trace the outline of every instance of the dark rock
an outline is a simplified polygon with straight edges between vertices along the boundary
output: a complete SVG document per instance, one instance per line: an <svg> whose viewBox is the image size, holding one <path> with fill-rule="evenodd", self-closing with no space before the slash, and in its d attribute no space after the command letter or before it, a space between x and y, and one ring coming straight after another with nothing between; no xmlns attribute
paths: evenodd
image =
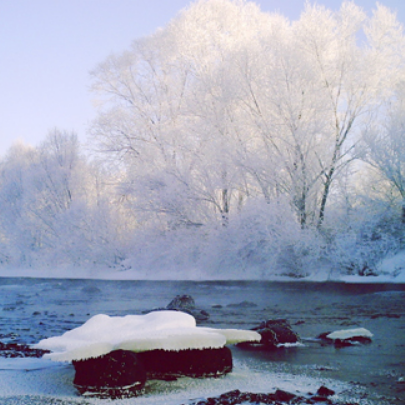
<svg viewBox="0 0 405 405"><path fill-rule="evenodd" d="M191 315L198 321L203 321L208 320L210 316L209 313L204 310L198 309L196 308L194 299L189 295L178 295L164 308L167 310L173 310L185 312Z"/></svg>
<svg viewBox="0 0 405 405"><path fill-rule="evenodd" d="M296 343L300 341L298 334L292 330L290 323L285 319L279 319L275 320L269 320L262 322L259 326L252 329L258 332L261 336L261 341L258 343L242 343L237 346L244 347L256 347L270 349L274 349L278 347L282 344L291 343Z"/></svg>
<svg viewBox="0 0 405 405"><path fill-rule="evenodd" d="M26 357L41 358L45 354L50 352L48 350L34 349L29 347L28 345L15 343L4 343L0 342L0 357L11 358L28 358Z"/></svg>
<svg viewBox="0 0 405 405"><path fill-rule="evenodd" d="M237 303L232 303L227 305L227 307L234 308L250 308L257 307L257 304L253 303L254 302L246 301L247 300Z"/></svg>
<svg viewBox="0 0 405 405"><path fill-rule="evenodd" d="M256 404L270 404L274 405L303 403L304 400L307 403L315 403L309 398L300 397L294 394L281 390L276 390L276 392L268 394L264 393L241 392L238 390L234 390L221 395L217 397L211 397L204 400L200 400L192 405L233 405L245 403Z"/></svg>
<svg viewBox="0 0 405 405"><path fill-rule="evenodd" d="M193 310L196 308L194 299L189 295L178 295L167 305L166 309L171 310Z"/></svg>
<svg viewBox="0 0 405 405"><path fill-rule="evenodd" d="M226 393L220 395L220 398L223 399L230 399L236 398L240 396L241 392L240 390L236 389L237 390L230 391Z"/></svg>
<svg viewBox="0 0 405 405"><path fill-rule="evenodd" d="M300 325L305 324L305 321L304 320L300 320L296 322L295 321L294 325Z"/></svg>
<svg viewBox="0 0 405 405"><path fill-rule="evenodd" d="M279 401L287 402L287 403L292 401L295 397L296 399L296 395L282 390L277 389L274 395L276 400Z"/></svg>
<svg viewBox="0 0 405 405"><path fill-rule="evenodd" d="M228 347L212 349L193 349L176 351L156 350L142 352L137 354L139 359L144 366L148 378L161 379L167 380L183 376L187 376L196 378L201 377L217 377L232 371L232 354Z"/></svg>
<svg viewBox="0 0 405 405"><path fill-rule="evenodd" d="M203 310L194 310L196 311L192 311L188 312L197 320L195 321L205 321L209 319L210 317L210 315L207 311Z"/></svg>
<svg viewBox="0 0 405 405"><path fill-rule="evenodd" d="M330 389L325 386L322 386L318 389L317 394L324 397L326 397L331 396L335 394L335 391L334 391Z"/></svg>
<svg viewBox="0 0 405 405"><path fill-rule="evenodd" d="M81 394L102 398L122 398L135 396L142 392L146 379L146 372L136 353L130 351L120 350L116 350L105 355L84 360L72 361L76 372L74 380L74 385Z"/></svg>
<svg viewBox="0 0 405 405"><path fill-rule="evenodd" d="M333 332L329 331L328 332L324 332L318 335L316 338L319 339L323 340L327 340L331 341L331 339L328 339L327 336L328 335Z"/></svg>

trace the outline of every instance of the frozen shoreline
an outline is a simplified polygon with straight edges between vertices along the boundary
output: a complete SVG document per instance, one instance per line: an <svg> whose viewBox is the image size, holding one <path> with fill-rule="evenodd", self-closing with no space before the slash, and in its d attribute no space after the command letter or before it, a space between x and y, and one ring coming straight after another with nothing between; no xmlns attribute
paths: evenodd
<svg viewBox="0 0 405 405"><path fill-rule="evenodd" d="M286 373L276 373L269 371L256 370L245 362L237 361L233 372L221 378L200 379L184 378L169 382L152 380L147 383L145 394L138 397L118 400L114 400L114 404L127 405L125 404L154 405L158 404L175 405L186 404L196 400L219 395L229 391L237 389L250 392L267 393L280 389L300 395L306 395L310 392L315 392L322 385L326 385L337 392L336 399L340 397L339 393L349 389L349 385L338 381L324 378L318 379L302 375L298 376ZM39 369L29 369L31 361L21 361L19 365L20 369L4 369L4 359L0 359L0 402L9 398L38 398L40 404L54 403L55 397L63 404L105 404L107 400L79 397L72 383L74 373L73 366L64 364L58 365L44 363L43 368ZM42 360L36 360L35 364L40 365Z"/></svg>

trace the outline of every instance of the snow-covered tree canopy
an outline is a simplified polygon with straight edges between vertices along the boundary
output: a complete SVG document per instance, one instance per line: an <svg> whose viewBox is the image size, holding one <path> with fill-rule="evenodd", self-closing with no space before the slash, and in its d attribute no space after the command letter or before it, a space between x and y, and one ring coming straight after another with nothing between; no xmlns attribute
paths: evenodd
<svg viewBox="0 0 405 405"><path fill-rule="evenodd" d="M5 263L92 263L139 270L138 277L165 277L197 277L202 268L205 277L240 278L266 276L276 272L302 276L323 264L347 273L373 271L380 257L403 248L405 215L403 132L405 112L403 102L405 43L402 28L393 12L378 3L372 15L367 15L353 2L344 0L338 12L308 1L298 21L290 21L280 14L263 12L253 1L198 0L182 11L167 25L148 37L136 39L126 52L110 56L92 71L92 86L100 108L89 132L89 142L93 151L92 162L83 156L73 135L52 132L39 148L13 147L0 163L0 260Z"/></svg>
<svg viewBox="0 0 405 405"><path fill-rule="evenodd" d="M134 209L161 214L171 223L200 224L212 220L227 221L230 212L237 209L251 196L272 200L281 195L287 196L302 226L313 224L322 225L334 181L341 170L355 158L352 148L359 138L360 129L378 114L381 103L391 98L396 84L402 79L404 41L401 28L390 11L379 5L371 18L352 2L343 2L340 10L334 13L322 6L308 4L298 21L290 22L281 15L264 13L252 2L223 0L197 1L177 16L169 25L149 37L135 41L129 50L120 55L112 55L94 71L94 90L104 98L104 105L92 131L96 148L121 162L126 175L125 193L132 197Z"/></svg>

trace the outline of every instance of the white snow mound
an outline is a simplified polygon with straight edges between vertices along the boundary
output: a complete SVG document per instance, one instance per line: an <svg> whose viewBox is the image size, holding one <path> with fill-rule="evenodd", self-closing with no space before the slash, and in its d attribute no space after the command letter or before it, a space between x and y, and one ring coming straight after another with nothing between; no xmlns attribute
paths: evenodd
<svg viewBox="0 0 405 405"><path fill-rule="evenodd" d="M67 332L60 336L53 337L42 340L32 347L48 350L52 352L43 356L55 361L63 361L82 360L100 356L115 350L121 349L139 352L159 349L175 351L191 349L221 348L227 344L231 344L248 341L260 341L261 337L257 332L245 330L217 329L198 327L193 316L179 311L157 311L142 315L129 315L122 317L112 317L103 314L95 315L81 326Z"/></svg>
<svg viewBox="0 0 405 405"><path fill-rule="evenodd" d="M356 337L362 337L372 339L373 335L370 331L364 328L355 328L357 329L352 329L335 331L325 336L329 339L335 340L338 339L342 340L349 339Z"/></svg>

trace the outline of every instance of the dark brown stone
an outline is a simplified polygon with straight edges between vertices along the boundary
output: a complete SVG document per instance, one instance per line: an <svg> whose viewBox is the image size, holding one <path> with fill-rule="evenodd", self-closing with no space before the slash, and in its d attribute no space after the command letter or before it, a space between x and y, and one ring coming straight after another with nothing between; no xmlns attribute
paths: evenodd
<svg viewBox="0 0 405 405"><path fill-rule="evenodd" d="M180 376L199 377L217 377L232 371L232 354L228 347L213 349L192 349L176 351L156 350L148 351L136 354L144 366L148 378L164 379L182 377Z"/></svg>
<svg viewBox="0 0 405 405"><path fill-rule="evenodd" d="M146 372L136 353L130 351L120 350L116 350L105 355L84 360L72 361L76 372L74 380L74 385L81 394L103 398L120 398L136 396L141 392L146 380Z"/></svg>
<svg viewBox="0 0 405 405"><path fill-rule="evenodd" d="M189 295L178 295L167 305L166 309L171 310L193 310L196 308L194 299Z"/></svg>
<svg viewBox="0 0 405 405"><path fill-rule="evenodd" d="M245 348L256 348L275 349L281 344L292 343L296 343L300 341L298 334L292 330L290 323L285 319L278 319L274 320L268 320L263 322L258 326L252 329L258 332L261 336L261 341L258 343L250 343L248 342L237 345Z"/></svg>
<svg viewBox="0 0 405 405"><path fill-rule="evenodd" d="M275 399L278 401L289 402L296 398L296 395L283 390L278 389L275 393Z"/></svg>
<svg viewBox="0 0 405 405"><path fill-rule="evenodd" d="M321 386L318 390L317 393L318 395L326 397L331 396L335 394L335 391L334 391L330 389L325 386Z"/></svg>
<svg viewBox="0 0 405 405"><path fill-rule="evenodd" d="M257 404L266 404L273 405L292 404L315 403L309 398L300 397L296 395L282 390L278 390L274 393L268 393L270 394L263 393L241 392L239 390L235 390L223 394L217 397L211 397L204 400L200 400L192 405L235 405L244 403Z"/></svg>
<svg viewBox="0 0 405 405"><path fill-rule="evenodd" d="M191 315L198 321L203 321L208 320L210 316L208 312L204 310L198 309L196 307L194 299L190 295L184 294L186 295L178 295L166 306L165 310L172 310L181 311L187 313Z"/></svg>

